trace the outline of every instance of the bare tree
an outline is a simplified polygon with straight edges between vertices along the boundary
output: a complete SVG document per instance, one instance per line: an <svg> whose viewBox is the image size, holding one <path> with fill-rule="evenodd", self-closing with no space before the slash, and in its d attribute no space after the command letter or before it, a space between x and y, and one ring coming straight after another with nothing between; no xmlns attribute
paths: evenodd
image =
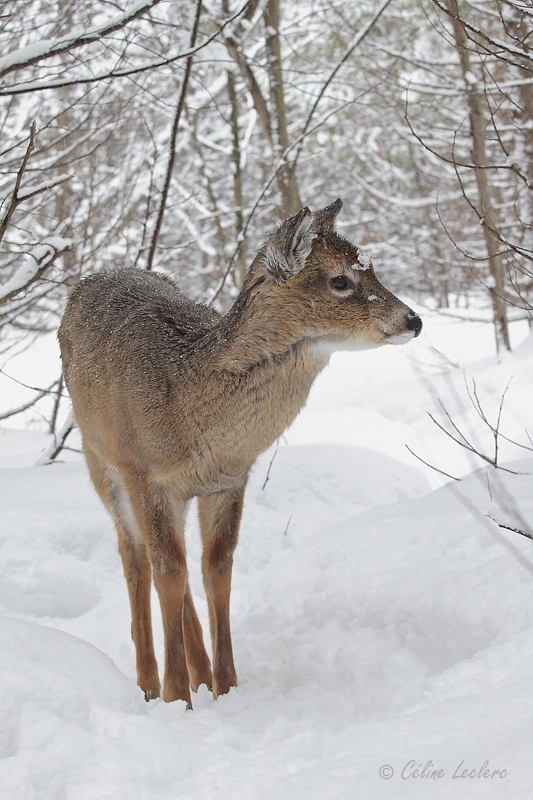
<svg viewBox="0 0 533 800"><path fill-rule="evenodd" d="M16 314L18 307L26 307L28 303L27 292L44 277L56 260L72 246L70 240L59 236L49 236L42 240L39 245L30 246L17 260L22 262L0 287L0 322ZM31 124L28 143L15 179L14 185L6 203L6 209L0 221L0 242L1 244L17 211L22 204L42 195L50 190L62 185L71 179L71 175L62 175L38 185L22 186L23 182L35 144L36 124L34 120ZM20 305L15 301L23 295Z"/></svg>
<svg viewBox="0 0 533 800"><path fill-rule="evenodd" d="M491 299L497 350L510 349L508 315L511 305L531 312L531 290L533 286L532 213L533 205L532 159L533 147L529 122L533 104L529 75L532 63L532 51L526 21L532 19L531 13L514 0L495 0L484 7L485 15L476 12L476 25L471 24L470 3L465 0L460 4L458 0L432 1L442 14L443 37L447 36L456 53L466 109L466 125L459 121L449 129L450 140L447 147L436 143L435 135L427 131L421 134L410 128L425 148L452 166L461 194L480 226L485 253L476 248L473 230L468 241L460 242L462 226L456 225L456 231L441 218L458 251L474 266ZM435 64L425 66L428 72L435 73ZM446 88L450 94L451 80Z"/></svg>

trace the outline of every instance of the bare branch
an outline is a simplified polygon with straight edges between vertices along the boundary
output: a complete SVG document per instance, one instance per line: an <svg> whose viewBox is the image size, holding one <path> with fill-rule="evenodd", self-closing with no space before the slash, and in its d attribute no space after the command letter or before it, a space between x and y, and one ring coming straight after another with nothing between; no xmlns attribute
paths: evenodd
<svg viewBox="0 0 533 800"><path fill-rule="evenodd" d="M246 84L263 130L269 144L272 145L272 140L270 116L267 104L263 96L260 86L250 65L245 55L239 47L235 38L231 36L224 37L224 42L230 54L237 64L240 73Z"/></svg>
<svg viewBox="0 0 533 800"><path fill-rule="evenodd" d="M45 389L40 390L37 395L28 402L20 406L6 412L0 413L0 420L7 419L23 412L32 407L39 400L46 395L50 394L53 389L58 385L58 381L55 381Z"/></svg>
<svg viewBox="0 0 533 800"><path fill-rule="evenodd" d="M406 444L405 445L406 449L416 458L427 466L431 469L453 480L458 481L461 479L450 474L439 468L438 468L426 461L418 455Z"/></svg>
<svg viewBox="0 0 533 800"><path fill-rule="evenodd" d="M72 409L58 435L54 437L52 444L46 449L36 462L36 466L43 466L51 464L57 457L64 447L67 438L75 426Z"/></svg>
<svg viewBox="0 0 533 800"><path fill-rule="evenodd" d="M496 523L500 528L508 530L519 534L525 537L533 540L533 533L521 529L504 523L500 521L494 516L489 512L487 515L487 517Z"/></svg>
<svg viewBox="0 0 533 800"><path fill-rule="evenodd" d="M13 215L19 203L18 194L23 176L27 166L30 157L34 147L36 128L36 123L34 119L30 126L30 132L29 141L26 150L16 177L15 184L7 210L0 224L0 242L2 241Z"/></svg>
<svg viewBox="0 0 533 800"><path fill-rule="evenodd" d="M454 421L442 401L438 398L438 402L453 431L449 430L436 419L430 412L426 412L435 425L458 445L480 458L494 468L512 474L520 474L513 470L501 466L498 462L500 437L512 444L528 449L527 445L522 445L503 435L500 430L501 421L504 401L512 378L508 382L501 396L498 409L497 420L495 426L490 422L483 408L477 392L477 385L473 378L473 390L471 391L465 376L465 386L469 400L477 414L485 426L489 428L494 440L494 455L491 457L485 454L477 447L470 442ZM529 434L525 432L529 439Z"/></svg>
<svg viewBox="0 0 533 800"><path fill-rule="evenodd" d="M344 55L331 71L328 77L322 86L306 119L300 140L300 144L293 160L295 165L300 155L305 135L308 130L317 108L327 89L335 77L342 66L366 37L392 0L384 0L373 16L361 30L357 32L347 49Z"/></svg>
<svg viewBox="0 0 533 800"><path fill-rule="evenodd" d="M63 394L64 382L63 377L63 373L62 373L57 381L57 385L55 393L54 403L52 413L49 424L50 432L55 435L56 430L57 418L58 413L60 404Z"/></svg>
<svg viewBox="0 0 533 800"><path fill-rule="evenodd" d="M262 486L262 491L264 490L269 480L270 476L270 472L274 461L278 452L279 447L278 449L277 447L272 457L269 464L266 475L265 480Z"/></svg>
<svg viewBox="0 0 533 800"><path fill-rule="evenodd" d="M487 53L495 55L500 59L529 72L533 72L533 61L522 49L510 45L504 41L493 38L476 26L469 23L462 18L455 17L450 10L438 0L430 0L437 7L453 21L459 19L469 39L484 47Z"/></svg>
<svg viewBox="0 0 533 800"><path fill-rule="evenodd" d="M29 253L28 257L33 259L34 263L27 263L21 266L7 283L0 288L0 306L9 302L18 295L24 292L44 275L44 274L59 257L71 247L71 241L60 237L51 237L49 241L35 247L33 253Z"/></svg>
<svg viewBox="0 0 533 800"><path fill-rule="evenodd" d="M158 239L164 216L175 160L177 134L182 112L184 107L193 60L193 55L190 55L187 60L179 98L173 122L169 146L169 154L165 179L158 212L148 256L146 270L152 270L153 262ZM196 40L202 8L202 0L197 0L195 18L190 40L190 48L194 47Z"/></svg>

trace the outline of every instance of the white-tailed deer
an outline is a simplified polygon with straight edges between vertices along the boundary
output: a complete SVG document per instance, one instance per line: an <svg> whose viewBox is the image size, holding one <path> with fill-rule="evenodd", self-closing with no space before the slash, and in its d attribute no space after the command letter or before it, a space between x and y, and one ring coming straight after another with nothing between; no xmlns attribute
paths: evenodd
<svg viewBox="0 0 533 800"><path fill-rule="evenodd" d="M150 591L152 574L160 600L165 638L164 701L183 700L191 707L191 693L203 682L218 696L237 684L231 644L229 608L233 553L236 545L247 477L256 458L287 428L305 403L313 382L335 349L362 349L407 342L419 334L423 323L415 313L378 282L368 256L334 231L334 221L343 203L339 200L313 215L306 207L280 225L257 253L233 307L224 316L187 298L168 277L135 269L115 269L85 278L72 291L59 332L64 372L92 481L115 523L132 611L132 637L136 646L138 683L148 699L160 696L160 684L152 637ZM208 604L213 653L212 669L188 584L184 539L185 518L189 501L197 496L203 549L202 568Z"/></svg>

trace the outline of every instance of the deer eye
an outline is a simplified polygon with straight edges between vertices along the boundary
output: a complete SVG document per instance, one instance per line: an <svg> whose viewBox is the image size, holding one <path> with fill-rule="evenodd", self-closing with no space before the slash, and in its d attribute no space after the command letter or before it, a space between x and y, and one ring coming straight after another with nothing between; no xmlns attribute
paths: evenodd
<svg viewBox="0 0 533 800"><path fill-rule="evenodd" d="M347 278L343 274L338 276L334 277L330 280L330 286L337 290L344 290L348 288L350 284Z"/></svg>

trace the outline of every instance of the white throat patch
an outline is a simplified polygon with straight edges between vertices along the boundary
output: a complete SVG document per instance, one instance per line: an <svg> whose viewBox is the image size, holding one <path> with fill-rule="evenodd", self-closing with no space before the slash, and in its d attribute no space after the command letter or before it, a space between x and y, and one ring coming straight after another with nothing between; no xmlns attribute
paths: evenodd
<svg viewBox="0 0 533 800"><path fill-rule="evenodd" d="M312 344L311 349L319 360L328 361L332 354L339 351L361 351L375 348L377 345L370 343L366 339L358 338L351 338L347 339L339 339L335 340L329 339L325 339L319 340Z"/></svg>

